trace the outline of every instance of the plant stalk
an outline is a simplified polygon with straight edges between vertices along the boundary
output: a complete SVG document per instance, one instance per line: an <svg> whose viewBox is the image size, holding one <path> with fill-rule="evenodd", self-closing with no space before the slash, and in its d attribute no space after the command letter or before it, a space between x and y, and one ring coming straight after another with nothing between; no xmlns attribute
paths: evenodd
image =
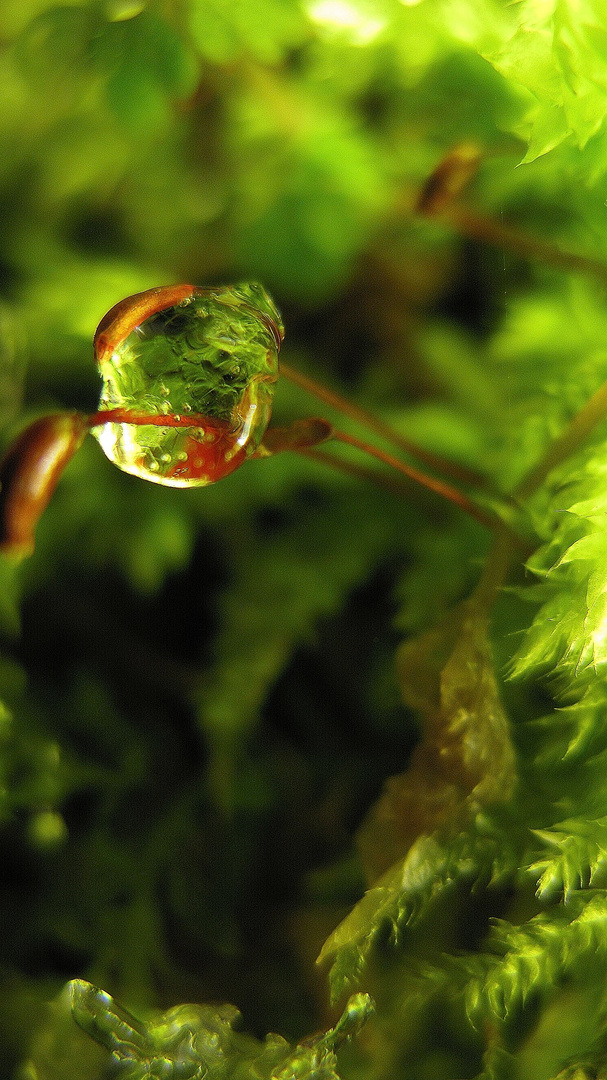
<svg viewBox="0 0 607 1080"><path fill-rule="evenodd" d="M524 258L542 262L561 270L588 275L598 279L603 285L607 285L607 265L599 260L563 251L552 243L523 233L518 230L502 224L458 204L453 204L436 215L436 219L444 221L461 234L494 247L504 248Z"/></svg>
<svg viewBox="0 0 607 1080"><path fill-rule="evenodd" d="M493 532L498 525L502 525L500 519L477 505L464 494L441 479L428 475L385 452L357 438L339 430L333 429L331 437L338 441L354 447L376 458L385 464L399 471L403 475L445 499L465 512Z"/></svg>
<svg viewBox="0 0 607 1080"><path fill-rule="evenodd" d="M411 456L422 462L435 471L462 483L479 486L487 483L483 475L458 464L454 463L419 446L396 432L377 416L317 382L305 375L280 362L280 373L310 394L354 421L375 432Z"/></svg>

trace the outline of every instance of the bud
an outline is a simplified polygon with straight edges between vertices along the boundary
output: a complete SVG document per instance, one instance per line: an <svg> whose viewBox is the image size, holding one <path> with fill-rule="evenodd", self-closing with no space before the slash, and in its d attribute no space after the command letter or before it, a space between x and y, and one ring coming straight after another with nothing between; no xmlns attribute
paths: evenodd
<svg viewBox="0 0 607 1080"><path fill-rule="evenodd" d="M425 183L417 200L417 211L427 216L439 215L449 209L451 205L462 193L477 172L482 159L482 150L475 144L466 142L453 147L439 163Z"/></svg>
<svg viewBox="0 0 607 1080"><path fill-rule="evenodd" d="M77 413L62 413L41 418L25 429L8 450L0 464L0 551L22 558L33 551L36 526L52 495L64 469L80 446L89 427L86 418Z"/></svg>

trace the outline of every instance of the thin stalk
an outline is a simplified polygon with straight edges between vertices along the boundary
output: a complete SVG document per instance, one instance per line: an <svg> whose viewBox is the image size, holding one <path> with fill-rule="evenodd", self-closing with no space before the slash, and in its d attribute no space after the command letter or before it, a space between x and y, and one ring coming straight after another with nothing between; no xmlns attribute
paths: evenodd
<svg viewBox="0 0 607 1080"><path fill-rule="evenodd" d="M117 408L106 410L101 410L87 418L88 427L93 427L108 423L127 424L138 426L153 426L177 428L204 427L214 426L219 430L228 429L227 423L216 420L212 420L202 415L190 413L181 415L157 413L137 413L131 410L122 408Z"/></svg>
<svg viewBox="0 0 607 1080"><path fill-rule="evenodd" d="M563 251L549 242L527 235L475 212L457 203L441 206L438 213L429 212L427 216L433 216L445 222L462 234L490 245L510 250L523 257L540 261L561 270L589 275L599 280L603 285L607 285L607 264L597 260ZM539 488L550 472L568 458L581 444L596 425L607 416L607 382L605 382L582 408L559 437L551 444L543 457L522 479L513 492L513 497L519 500L527 499ZM424 212L422 203L419 208Z"/></svg>
<svg viewBox="0 0 607 1080"><path fill-rule="evenodd" d="M304 457L335 469L358 480L367 481L396 495L410 497L414 486L412 481L408 482L400 477L361 465L321 450L309 448L297 448L297 452Z"/></svg>
<svg viewBox="0 0 607 1080"><path fill-rule="evenodd" d="M389 454L355 437L341 431L333 429L331 438L354 447L376 458L385 464L397 470L403 475L440 496L459 508L492 531L502 524L499 518L478 506L460 491L444 481L424 473Z"/></svg>
<svg viewBox="0 0 607 1080"><path fill-rule="evenodd" d="M423 462L432 469L459 482L479 486L487 483L483 475L452 462L421 447L396 432L387 424L370 412L281 362L279 371L292 382L339 412L375 432L416 459Z"/></svg>
<svg viewBox="0 0 607 1080"><path fill-rule="evenodd" d="M607 416L607 380L599 388L575 416L563 432L549 447L543 458L535 465L519 483L513 493L514 497L520 500L528 498L539 488L550 472L568 458L578 448L595 426Z"/></svg>
<svg viewBox="0 0 607 1080"><path fill-rule="evenodd" d="M507 528L498 516L481 508L458 489L441 479L425 473L361 439L327 425L328 437L356 448L394 469L402 475L440 496L465 512L491 531ZM88 427L92 427L106 423L120 423L176 427L186 427L194 425L199 418L191 414L186 417L161 414L139 414L123 409L101 410L87 418ZM309 453L312 448L304 447L299 452ZM282 449L298 450L297 444ZM328 461L333 462L329 455L323 456ZM517 537L518 545L523 542ZM325 433L322 442L327 438Z"/></svg>
<svg viewBox="0 0 607 1080"><path fill-rule="evenodd" d="M513 565L514 557L520 547L520 542L513 532L500 523L494 531L491 548L486 559L482 573L471 595L470 600L480 607L484 607L488 613L499 595Z"/></svg>
<svg viewBox="0 0 607 1080"><path fill-rule="evenodd" d="M495 247L503 248L523 257L542 262L561 270L589 275L601 281L603 285L607 285L607 264L591 258L563 251L550 242L533 237L486 217L455 203L437 214L435 219L446 222L459 233Z"/></svg>

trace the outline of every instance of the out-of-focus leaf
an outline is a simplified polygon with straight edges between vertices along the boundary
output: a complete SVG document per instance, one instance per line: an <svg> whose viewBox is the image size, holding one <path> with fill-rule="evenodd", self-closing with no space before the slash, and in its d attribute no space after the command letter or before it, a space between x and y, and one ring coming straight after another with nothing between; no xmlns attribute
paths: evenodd
<svg viewBox="0 0 607 1080"><path fill-rule="evenodd" d="M133 18L109 24L93 46L96 62L107 76L106 92L109 105L116 116L135 132L150 130L167 122L175 99L183 98L194 90L198 74L198 67L184 40L169 23L149 11L143 11Z"/></svg>
<svg viewBox="0 0 607 1080"><path fill-rule="evenodd" d="M198 707L199 723L219 752L232 753L256 722L266 696L299 645L311 641L317 621L338 609L352 588L380 556L386 558L397 541L397 518L391 521L390 502L383 502L372 493L354 488L307 505L304 498L292 502L286 527L278 527L274 537L253 530L245 534L233 555L234 578L220 603L221 629L215 642L215 660L206 674ZM337 535L349 537L345 546L333 543ZM232 796L226 791L222 800Z"/></svg>
<svg viewBox="0 0 607 1080"><path fill-rule="evenodd" d="M387 204L390 190L375 147L362 131L354 131L348 119L322 110L313 99L308 101L278 86L275 93L269 85L265 92L239 102L238 153L238 255L244 266L253 268L266 281L279 283L287 295L303 295L312 300L334 290L350 274L353 260L367 241ZM268 142L267 119L263 127L254 121L257 113L266 114L280 141L273 145ZM276 169L274 191L262 178L270 166ZM285 113L293 112L291 129L284 132ZM283 107L275 103L275 95L287 93ZM244 148L240 134L249 131ZM252 160L242 157L243 150Z"/></svg>
<svg viewBox="0 0 607 1080"><path fill-rule="evenodd" d="M233 62L244 54L264 63L275 64L283 58L286 51L301 44L306 38L306 21L300 5L291 0L263 0L254 8L245 0L193 0L191 6L190 23L193 35L202 55L213 63Z"/></svg>

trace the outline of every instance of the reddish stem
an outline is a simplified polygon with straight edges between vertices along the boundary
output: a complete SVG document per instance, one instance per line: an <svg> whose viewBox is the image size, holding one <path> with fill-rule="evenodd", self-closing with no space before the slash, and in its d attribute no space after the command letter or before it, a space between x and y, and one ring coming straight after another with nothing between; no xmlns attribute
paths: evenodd
<svg viewBox="0 0 607 1080"><path fill-rule="evenodd" d="M443 458L419 446L393 430L390 426L370 412L281 362L280 373L309 393L351 419L367 427L434 470L463 483L477 485L486 484L486 478L472 470Z"/></svg>
<svg viewBox="0 0 607 1080"><path fill-rule="evenodd" d="M455 204L437 215L437 220L445 222L462 235L472 238L494 247L506 249L524 258L536 260L561 270L589 275L599 279L603 284L607 284L607 265L601 261L562 250L550 242L521 232L511 227L497 222L464 206Z"/></svg>
<svg viewBox="0 0 607 1080"><path fill-rule="evenodd" d="M499 519L490 515L479 507L460 491L438 478L429 475L360 439L332 428L330 436L323 432L322 442L328 437L350 445L374 457L398 471L410 479L439 495L466 512L489 529L494 530ZM117 408L110 410L101 410L89 417L88 422L90 427L108 423L121 423L179 428L204 426L209 427L209 419L199 415L190 414L186 417L173 414L138 414L126 409ZM213 420L213 425L222 429L222 422ZM298 449L295 444L288 449Z"/></svg>
<svg viewBox="0 0 607 1080"><path fill-rule="evenodd" d="M298 447L297 452L308 459L333 468L356 479L370 482L396 495L409 498L414 488L413 483L407 483L399 477L395 476L391 473L385 473L371 467L364 466L315 448Z"/></svg>
<svg viewBox="0 0 607 1080"><path fill-rule="evenodd" d="M106 410L101 410L89 416L87 421L90 428L108 423L154 426L176 428L214 428L229 431L229 425L227 421L223 421L198 414L176 415L178 414L138 413L122 408Z"/></svg>
<svg viewBox="0 0 607 1080"><path fill-rule="evenodd" d="M493 532L498 525L502 525L500 519L479 507L460 491L440 479L428 475L385 452L359 439L341 431L333 429L332 438L354 447L375 457L379 460L400 472L410 479L432 491L463 510Z"/></svg>

